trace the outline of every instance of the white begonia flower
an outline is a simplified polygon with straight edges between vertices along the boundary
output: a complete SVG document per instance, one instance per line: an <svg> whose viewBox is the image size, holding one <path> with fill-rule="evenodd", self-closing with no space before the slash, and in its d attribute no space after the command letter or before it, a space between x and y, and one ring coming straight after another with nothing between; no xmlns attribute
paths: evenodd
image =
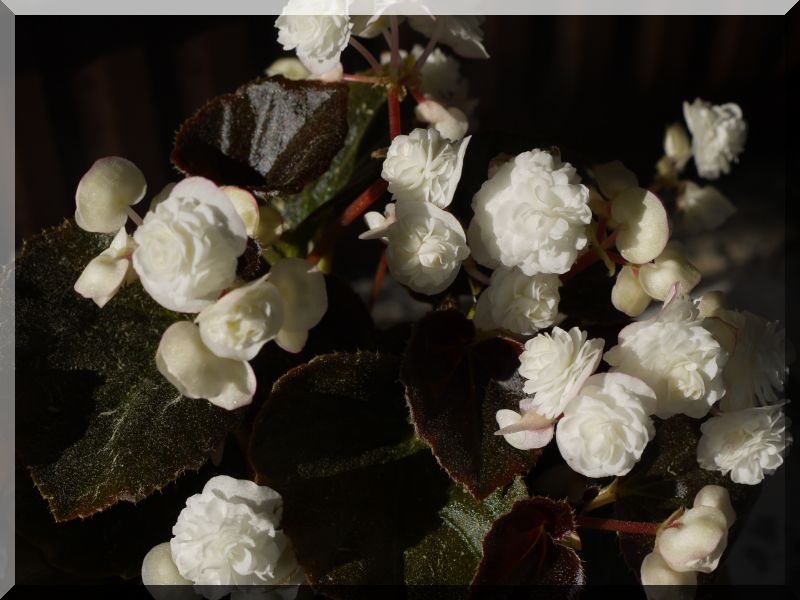
<svg viewBox="0 0 800 600"><path fill-rule="evenodd" d="M138 203L145 195L147 188L144 175L133 163L124 158L111 156L97 160L81 179L76 190L76 205L75 220L78 226L86 231L98 233L114 233L124 226L128 218L128 207Z"/></svg>
<svg viewBox="0 0 800 600"><path fill-rule="evenodd" d="M594 373L601 359L604 342L600 339L587 339L587 333L574 326L569 332L555 326L551 333L543 333L526 342L524 349L520 356L519 374L526 379L523 390L527 394L536 394L524 402L545 417L554 418L564 412L566 406L579 392L589 377Z"/></svg>
<svg viewBox="0 0 800 600"><path fill-rule="evenodd" d="M639 460L647 444L655 436L655 429L650 417L656 400L654 391L639 379L620 373L594 374L586 380L579 393L564 407L564 415L556 427L556 441L562 457L573 470L588 477L597 478L611 476L621 476L627 474Z"/></svg>
<svg viewBox="0 0 800 600"><path fill-rule="evenodd" d="M222 291L230 286L235 279L238 257L246 250L247 234L244 223L227 196L212 182L200 177L190 177L175 186L168 197L145 216L143 224L134 232L134 239L138 245L133 254L133 265L146 291L160 304L168 309L180 312L195 313L216 301Z"/></svg>
<svg viewBox="0 0 800 600"><path fill-rule="evenodd" d="M156 599L164 598L178 598L173 589L162 593L158 586L191 586L192 582L180 575L172 558L170 542L165 542L152 548L144 557L141 572L142 582ZM197 596L189 588L184 596L188 598Z"/></svg>
<svg viewBox="0 0 800 600"><path fill-rule="evenodd" d="M383 164L381 177L389 183L388 190L398 200L410 200L422 202L430 202L441 208L445 208L451 203L461 176L464 156L471 137L452 144L436 130L417 128L408 135L400 135L393 139Z"/></svg>
<svg viewBox="0 0 800 600"><path fill-rule="evenodd" d="M783 391L786 374L785 331L778 322L771 322L747 311L722 310L717 311L715 316L734 330L735 340L730 357L723 374L727 392L720 405L722 411L731 411L761 405L777 404L780 400L778 393Z"/></svg>
<svg viewBox="0 0 800 600"><path fill-rule="evenodd" d="M198 327L189 321L180 321L170 326L163 334L156 354L156 364L159 371L184 396L196 399L206 399L210 402L227 410L233 410L250 403L256 390L256 379L253 369L247 362L218 357L207 348L203 342Z"/></svg>
<svg viewBox="0 0 800 600"><path fill-rule="evenodd" d="M195 321L198 325L201 337L206 347L219 357L248 361L253 359L265 344L277 336L283 325L284 305L278 289L264 277L230 291L215 303L201 311Z"/></svg>
<svg viewBox="0 0 800 600"><path fill-rule="evenodd" d="M619 231L616 241L616 246L624 258L633 264L643 264L651 261L661 254L669 239L670 234L668 216L660 199L654 193L642 188L630 187L617 194L611 203L611 224Z"/></svg>
<svg viewBox="0 0 800 600"><path fill-rule="evenodd" d="M694 597L695 591L692 587L697 585L697 572L693 571L680 572L672 569L658 552L652 552L643 559L640 570L641 581L649 600L668 600L683 599L690 600ZM682 586L688 589L678 589L662 586Z"/></svg>
<svg viewBox="0 0 800 600"><path fill-rule="evenodd" d="M528 450L545 447L552 440L554 433L554 420L543 417L534 411L530 410L521 415L513 410L502 409L496 412L496 421L500 429L494 435L502 435L507 442L513 447L520 450Z"/></svg>
<svg viewBox="0 0 800 600"><path fill-rule="evenodd" d="M701 425L702 434L697 447L698 464L705 470L719 471L724 475L730 474L732 481L740 484L755 485L761 482L766 474L772 474L782 463L787 448L792 442L792 437L788 429L791 421L785 416L781 407L768 406L751 408L723 413L709 419Z"/></svg>
<svg viewBox="0 0 800 600"><path fill-rule="evenodd" d="M364 219L368 230L360 235L358 239L366 240L379 239L388 245L388 233L389 229L396 221L396 207L395 203L388 203L384 210L384 214L375 211L365 212Z"/></svg>
<svg viewBox="0 0 800 600"><path fill-rule="evenodd" d="M263 246L269 246L278 240L283 231L283 218L279 211L268 205L261 205L259 208L259 225L254 237Z"/></svg>
<svg viewBox="0 0 800 600"><path fill-rule="evenodd" d="M626 373L642 380L654 390L658 398L655 413L659 418L666 418L681 413L694 418L701 418L707 414L711 406L726 393L721 373L729 355L704 325L691 301L673 297L664 306L659 314L649 320L633 323L619 332L619 344L605 353L604 359L612 367L611 371Z"/></svg>
<svg viewBox="0 0 800 600"><path fill-rule="evenodd" d="M286 351L296 353L302 350L308 338L308 332L321 321L328 309L328 300L324 275L316 268L309 265L305 260L298 258L284 258L273 265L267 277L268 282L276 287L283 301L283 323L275 338L277 344Z"/></svg>
<svg viewBox="0 0 800 600"><path fill-rule="evenodd" d="M481 27L485 19L483 16L439 16L416 15L407 17L410 27L428 37L435 35L439 43L449 46L458 54L466 58L490 58L483 44L483 33Z"/></svg>
<svg viewBox="0 0 800 600"><path fill-rule="evenodd" d="M692 155L691 143L688 133L683 125L679 123L675 123L668 127L665 133L664 144L664 153L671 161L675 168L678 172L682 171Z"/></svg>
<svg viewBox="0 0 800 600"><path fill-rule="evenodd" d="M265 70L265 74L270 77L280 75L290 80L298 81L307 79L311 74L299 59L294 57L284 57L276 60Z"/></svg>
<svg viewBox="0 0 800 600"><path fill-rule="evenodd" d="M260 214L258 202L254 196L247 190L234 186L223 186L220 189L230 201L244 224L247 235L253 238L260 227Z"/></svg>
<svg viewBox="0 0 800 600"><path fill-rule="evenodd" d="M617 275L615 283L612 289L611 300L614 307L629 316L634 317L641 315L650 303L652 298L643 289L638 279L638 275L635 269L629 265L624 265Z"/></svg>
<svg viewBox="0 0 800 600"><path fill-rule="evenodd" d="M562 163L559 156L542 150L534 150L521 154L499 166L473 198L472 205L475 215L470 228L470 244L481 248L476 258L488 255L491 259L509 267L518 266L527 276L539 273L566 273L577 258L578 251L587 246L586 227L590 222L592 214L588 205L589 189L581 183L575 169L568 163Z"/></svg>
<svg viewBox="0 0 800 600"><path fill-rule="evenodd" d="M736 514L731 502L730 495L728 491L725 487L717 485L705 485L696 495L693 503L693 507L704 506L715 508L721 511L725 517L728 529L732 526L736 518Z"/></svg>
<svg viewBox="0 0 800 600"><path fill-rule="evenodd" d="M691 292L699 283L702 277L696 267L690 263L682 249L676 242L670 242L659 256L655 258L654 262L641 265L638 270L637 279L643 291L656 300L665 301L677 283L678 287L678 293L683 295Z"/></svg>
<svg viewBox="0 0 800 600"><path fill-rule="evenodd" d="M415 114L418 119L423 122L432 125L439 133L442 137L451 142L455 142L459 141L466 135L469 125L467 116L459 108L446 108L434 100L427 100L418 104L415 109Z"/></svg>
<svg viewBox="0 0 800 600"><path fill-rule="evenodd" d="M715 570L727 545L728 525L726 517L721 510L708 506L696 506L686 511L668 524L656 536L655 549L672 569L679 572L696 572L709 573Z"/></svg>
<svg viewBox="0 0 800 600"><path fill-rule="evenodd" d="M735 206L719 190L712 186L701 187L692 182L686 182L683 190L677 200L677 206L681 216L681 226L687 233L696 234L705 231L711 231L719 227L736 212Z"/></svg>
<svg viewBox="0 0 800 600"><path fill-rule="evenodd" d="M172 530L173 536L170 542L172 557L180 574L197 586L284 585L297 582L299 567L290 541L279 527L282 517L283 502L281 496L269 487L221 475L208 480L201 493L189 497ZM227 593L220 588L220 596Z"/></svg>
<svg viewBox="0 0 800 600"><path fill-rule="evenodd" d="M502 328L523 335L531 335L542 329L549 327L555 322L558 312L560 280L557 275L549 274L526 275L516 268L511 269L500 267L492 274L490 284L483 292L478 299L474 321L479 329L487 330Z"/></svg>
<svg viewBox="0 0 800 600"><path fill-rule="evenodd" d="M92 300L101 308L115 295L122 285L135 280L136 274L131 265L130 257L136 246L132 239L122 227L112 241L109 247L89 262L74 285L74 290L83 297Z"/></svg>
<svg viewBox="0 0 800 600"><path fill-rule="evenodd" d="M722 173L729 174L732 161L737 163L739 154L743 151L747 135L747 125L743 118L741 108L736 104L713 105L697 98L692 105L684 101L683 110L685 119L692 136L692 150L698 173L706 179L717 179Z"/></svg>
<svg viewBox="0 0 800 600"><path fill-rule="evenodd" d="M278 40L285 50L295 50L299 59L312 74L321 75L331 71L340 61L341 54L349 42L352 25L347 13L347 0L289 0L274 25L279 29Z"/></svg>

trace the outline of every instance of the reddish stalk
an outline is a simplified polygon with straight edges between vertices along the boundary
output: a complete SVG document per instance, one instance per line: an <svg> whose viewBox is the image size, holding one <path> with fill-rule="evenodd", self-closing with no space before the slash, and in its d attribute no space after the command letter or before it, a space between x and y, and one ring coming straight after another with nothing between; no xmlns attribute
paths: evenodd
<svg viewBox="0 0 800 600"><path fill-rule="evenodd" d="M389 116L390 140L392 140L401 133L401 129L400 106L398 92L396 87L393 86L388 89L388 108Z"/></svg>
<svg viewBox="0 0 800 600"><path fill-rule="evenodd" d="M367 76L355 74L343 74L343 81L348 81L360 83L366 83L378 85L384 85L390 82L390 79L387 77L379 77Z"/></svg>
<svg viewBox="0 0 800 600"><path fill-rule="evenodd" d="M627 521L612 519L608 519L585 516L578 516L577 521L578 527L623 533L627 533L649 535L656 535L661 524L656 523Z"/></svg>
<svg viewBox="0 0 800 600"><path fill-rule="evenodd" d="M372 289L368 298L367 306L370 311L372 311L376 300L379 295L388 267L385 250L381 255L374 277Z"/></svg>
<svg viewBox="0 0 800 600"><path fill-rule="evenodd" d="M410 90L411 94L417 103L422 103L427 101L427 98L425 96L419 89L415 88L410 88Z"/></svg>

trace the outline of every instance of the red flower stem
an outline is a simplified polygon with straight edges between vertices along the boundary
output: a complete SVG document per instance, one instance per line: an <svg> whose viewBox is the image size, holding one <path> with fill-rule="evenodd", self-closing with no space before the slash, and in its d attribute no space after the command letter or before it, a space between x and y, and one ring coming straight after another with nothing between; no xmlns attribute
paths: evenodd
<svg viewBox="0 0 800 600"><path fill-rule="evenodd" d="M398 19L396 15L390 15L390 45L392 69L395 78L399 72L401 59L400 56L399 29Z"/></svg>
<svg viewBox="0 0 800 600"><path fill-rule="evenodd" d="M417 60L414 66L414 70L418 73L421 71L428 58L435 48L442 30L444 20L440 18L437 21L431 36L423 52Z"/></svg>
<svg viewBox="0 0 800 600"><path fill-rule="evenodd" d="M614 262L621 265L627 265L628 263L621 255L615 252L611 251L607 251L606 253L609 258Z"/></svg>
<svg viewBox="0 0 800 600"><path fill-rule="evenodd" d="M370 65L373 71L377 74L383 71L381 64L369 50L364 46L352 35L349 40L349 44L361 54Z"/></svg>
<svg viewBox="0 0 800 600"><path fill-rule="evenodd" d="M343 80L348 81L360 83L366 83L378 85L383 85L389 83L390 79L387 77L379 77L367 76L355 74L343 74Z"/></svg>
<svg viewBox="0 0 800 600"><path fill-rule="evenodd" d="M367 305L369 310L372 311L376 300L380 292L388 267L385 250L381 255L374 277L373 284L368 300Z"/></svg>
<svg viewBox="0 0 800 600"><path fill-rule="evenodd" d="M392 140L401 133L401 129L400 106L398 92L396 87L393 86L388 89L388 108L389 116L390 140Z"/></svg>
<svg viewBox="0 0 800 600"><path fill-rule="evenodd" d="M411 94L417 103L422 103L427 101L427 99L423 93L417 88L410 88Z"/></svg>
<svg viewBox="0 0 800 600"><path fill-rule="evenodd" d="M610 247L614 243L620 232L619 228L617 228L606 238L602 242L602 246L604 249Z"/></svg>
<svg viewBox="0 0 800 600"><path fill-rule="evenodd" d="M649 535L656 535L661 524L656 523L627 521L584 516L578 516L577 521L578 527L623 533L627 533Z"/></svg>

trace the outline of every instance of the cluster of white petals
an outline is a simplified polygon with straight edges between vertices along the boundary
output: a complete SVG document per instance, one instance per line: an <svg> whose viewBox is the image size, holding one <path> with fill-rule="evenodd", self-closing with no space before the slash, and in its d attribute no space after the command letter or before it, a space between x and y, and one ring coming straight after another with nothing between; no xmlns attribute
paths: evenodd
<svg viewBox="0 0 800 600"><path fill-rule="evenodd" d="M128 207L137 204L145 195L147 188L144 175L133 163L124 158L112 156L99 159L80 180L76 192L76 205L75 220L77 225L86 231L100 233L114 233L124 226L128 218Z"/></svg>
<svg viewBox="0 0 800 600"><path fill-rule="evenodd" d="M710 418L701 425L702 434L697 449L698 464L706 470L720 471L724 475L730 474L732 481L740 484L755 485L761 482L766 474L772 474L783 462L786 450L792 442L791 433L787 430L790 423L780 406L766 406L727 412Z"/></svg>
<svg viewBox="0 0 800 600"><path fill-rule="evenodd" d="M189 497L173 528L170 544L172 558L181 576L196 586L283 585L300 583L302 576L290 541L280 528L283 504L281 496L270 488L245 480L239 480L223 475L208 480L201 493Z"/></svg>
<svg viewBox="0 0 800 600"><path fill-rule="evenodd" d="M567 405L580 391L586 381L595 371L601 359L604 341L600 339L587 339L588 334L575 327L567 331L555 326L551 333L543 333L526 342L524 349L520 356L519 374L526 380L523 389L526 394L533 394L533 398L525 401L540 414L546 417L554 418L563 413Z"/></svg>
<svg viewBox="0 0 800 600"><path fill-rule="evenodd" d="M680 213L681 221L681 226L688 234L695 234L705 231L711 231L719 227L735 213L736 209L729 199L713 186L707 186L701 187L692 182L686 182L677 200L677 207Z"/></svg>
<svg viewBox="0 0 800 600"><path fill-rule="evenodd" d="M301 62L313 75L322 75L332 70L339 64L342 51L347 47L353 26L347 13L347 0L289 0L274 25L278 28L278 42L282 45L284 50L295 50Z"/></svg>
<svg viewBox="0 0 800 600"><path fill-rule="evenodd" d="M132 256L133 265L146 291L160 304L170 310L189 313L198 312L215 301L223 290L231 286L236 276L237 259L244 252L247 242L247 234L244 223L227 196L212 181L199 177L192 177L184 180L174 187L166 200L161 202L145 216L144 223L135 232L134 239L138 245Z"/></svg>
<svg viewBox="0 0 800 600"><path fill-rule="evenodd" d="M713 105L697 98L692 104L684 101L683 110L685 119L692 136L692 150L698 173L703 177L709 179L717 179L720 175L729 173L732 162L736 162L740 153L743 151L747 135L747 125L743 118L741 107L736 104Z"/></svg>
<svg viewBox="0 0 800 600"><path fill-rule="evenodd" d="M454 52L466 58L488 58L489 55L482 43L483 39L482 25L485 19L483 16L449 16L440 15L434 16L416 15L408 17L408 23L415 30L429 37L435 36L437 41L452 48Z"/></svg>
<svg viewBox="0 0 800 600"><path fill-rule="evenodd" d="M115 295L122 285L132 282L136 278L136 274L131 265L130 257L136 247L133 240L122 227L113 239L109 247L90 261L74 285L74 290L82 296L93 301L101 308Z"/></svg>
<svg viewBox="0 0 800 600"><path fill-rule="evenodd" d="M555 322L558 314L560 280L557 275L549 274L526 275L517 268L510 269L502 267L495 270L491 277L490 285L481 294L478 300L474 320L476 327L485 330L501 328L523 335L531 335L542 329L549 327Z"/></svg>
<svg viewBox="0 0 800 600"><path fill-rule="evenodd" d="M460 141L466 135L469 126L468 119L465 113L457 108L447 108L433 100L426 100L419 103L415 109L415 115L421 121L430 125L445 139L452 142Z"/></svg>
<svg viewBox="0 0 800 600"><path fill-rule="evenodd" d="M588 204L590 190L582 184L574 168L568 163L562 163L557 154L541 150L534 150L521 154L499 166L474 196L472 204L475 215L469 229L470 247L474 249L476 259L487 267L495 267L501 264L507 267L519 267L527 276L539 273L566 273L577 258L578 252L587 246L586 227L591 220L592 214Z"/></svg>
<svg viewBox="0 0 800 600"><path fill-rule="evenodd" d="M393 139L384 161L381 177L389 183L388 189L396 200L406 200L432 203L440 208L445 208L451 203L461 175L464 157L470 138L454 143L449 142L435 129L425 129L417 128L408 135L400 135Z"/></svg>
<svg viewBox="0 0 800 600"><path fill-rule="evenodd" d="M621 373L605 373L591 376L586 380L579 393L565 406L563 416L556 427L556 441L562 457L573 470L588 477L597 478L611 476L621 476L627 474L639 460L647 444L656 434L650 415L655 405L656 397L652 389L641 380Z"/></svg>
<svg viewBox="0 0 800 600"><path fill-rule="evenodd" d="M729 355L705 326L696 309L690 300L675 297L666 303L660 313L651 319L631 324L620 332L618 345L606 352L604 358L612 368L612 372L626 373L645 381L655 392L658 398L655 413L659 418L666 418L681 413L694 418L700 418L706 415L710 409L725 393L722 372Z"/></svg>

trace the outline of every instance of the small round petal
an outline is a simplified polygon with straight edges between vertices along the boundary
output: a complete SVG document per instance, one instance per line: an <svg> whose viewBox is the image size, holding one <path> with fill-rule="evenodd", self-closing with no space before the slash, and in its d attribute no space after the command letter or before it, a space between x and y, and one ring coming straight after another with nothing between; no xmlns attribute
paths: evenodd
<svg viewBox="0 0 800 600"><path fill-rule="evenodd" d="M299 59L292 57L286 57L275 60L265 71L267 76L271 77L280 75L290 80L297 81L306 79L310 76L310 72Z"/></svg>
<svg viewBox="0 0 800 600"><path fill-rule="evenodd" d="M613 306L618 310L631 317L636 317L642 314L651 301L651 297L642 289L636 273L633 267L626 265L619 272L612 290L611 298Z"/></svg>
<svg viewBox="0 0 800 600"><path fill-rule="evenodd" d="M698 506L688 510L660 532L656 540L656 550L671 569L680 572L694 571L709 573L715 570L727 545L728 527L725 515L718 509L707 506Z"/></svg>
<svg viewBox="0 0 800 600"><path fill-rule="evenodd" d="M305 260L297 258L287 258L279 261L272 267L268 275L268 281L277 288L283 300L284 310L284 319L281 332L294 332L291 337L297 340L300 333L306 333L320 322L328 308L328 302L324 276L319 270L309 265ZM289 333L278 334L278 343L283 347L282 341Z"/></svg>
<svg viewBox="0 0 800 600"><path fill-rule="evenodd" d="M700 299L698 305L699 314L701 318L706 318L715 317L720 311L728 308L727 300L724 293L720 291L711 291L704 294Z"/></svg>
<svg viewBox="0 0 800 600"><path fill-rule="evenodd" d="M432 100L428 100L418 104L415 110L415 116L421 121L433 125L436 130L446 139L452 142L459 141L466 135L469 125L467 116L459 108L446 108L437 102Z"/></svg>
<svg viewBox="0 0 800 600"><path fill-rule="evenodd" d="M685 599L690 600L694 598L697 581L697 575L696 571L680 572L673 570L657 552L652 552L643 559L640 572L642 584L649 600ZM673 587L666 588L663 586L683 586L680 590Z"/></svg>
<svg viewBox="0 0 800 600"><path fill-rule="evenodd" d="M191 586L192 582L181 576L172 558L169 541L153 547L145 556L142 566L141 575L143 584L149 588L151 586ZM194 595L190 590L187 597L194 597ZM169 592L171 597L172 592Z"/></svg>
<svg viewBox="0 0 800 600"><path fill-rule="evenodd" d="M715 508L721 511L725 517L728 529L732 526L736 518L736 514L731 502L730 495L726 488L718 485L706 485L699 491L695 497L693 507L704 506Z"/></svg>
<svg viewBox="0 0 800 600"><path fill-rule="evenodd" d="M275 339L277 345L286 351L295 354L301 352L307 342L309 334L307 330L303 331L289 331L282 328Z"/></svg>
<svg viewBox="0 0 800 600"><path fill-rule="evenodd" d="M691 142L688 133L683 125L679 123L675 123L668 127L665 133L664 144L664 150L665 154L674 164L678 171L682 171L692 154Z"/></svg>
<svg viewBox="0 0 800 600"><path fill-rule="evenodd" d="M651 297L657 300L665 301L669 295L674 285L678 284L678 294L689 294L699 283L702 277L701 273L690 263L681 249L675 243L670 243L665 248L663 252L655 259L654 263L645 264L640 267L638 273L638 281L644 291Z"/></svg>
<svg viewBox="0 0 800 600"><path fill-rule="evenodd" d="M520 450L528 450L545 447L552 439L554 434L553 420L546 419L532 412L522 415L512 410L502 409L496 412L496 420L500 429L494 435L502 435L511 446Z"/></svg>
<svg viewBox="0 0 800 600"><path fill-rule="evenodd" d="M592 170L592 174L596 180L601 193L608 199L613 199L627 189L638 187L638 180L635 174L626 168L621 161L614 161L595 166Z"/></svg>
<svg viewBox="0 0 800 600"><path fill-rule="evenodd" d="M283 219L280 213L274 207L267 205L261 205L259 208L259 225L254 238L263 246L269 246L278 240L283 230Z"/></svg>
<svg viewBox="0 0 800 600"><path fill-rule="evenodd" d="M616 242L617 247L624 258L633 264L643 264L649 262L659 256L666 246L670 234L667 213L658 197L643 188L633 187L625 190L615 197L611 206L611 217L618 225L619 232Z"/></svg>
<svg viewBox="0 0 800 600"><path fill-rule="evenodd" d="M247 190L234 186L224 186L219 189L226 195L233 205L236 211L243 221L248 236L254 237L260 226L260 214L258 202L254 196Z"/></svg>
<svg viewBox="0 0 800 600"><path fill-rule="evenodd" d="M101 233L112 233L124 226L128 218L127 211L128 207L137 203L144 197L147 187L143 173L129 160L119 157L106 157L95 162L79 182L76 192L76 208L75 219L78 226L87 231Z"/></svg>
<svg viewBox="0 0 800 600"><path fill-rule="evenodd" d="M123 226L116 235L108 249L90 261L74 285L74 290L84 298L91 299L101 308L117 293L121 286L132 281L135 276L129 258L135 248L132 238L128 236Z"/></svg>
<svg viewBox="0 0 800 600"><path fill-rule="evenodd" d="M680 222L681 227L688 233L695 234L705 231L711 231L717 228L736 213L736 209L729 199L713 186L700 187L692 182L686 182L683 191L676 202L681 217Z"/></svg>
<svg viewBox="0 0 800 600"><path fill-rule="evenodd" d="M251 367L247 362L221 358L212 353L204 344L197 326L187 321L181 321L172 325L164 332L156 354L156 362L159 372L176 387L181 394L190 398L203 398L216 405L229 410L234 410L251 402L256 389L256 377Z"/></svg>

